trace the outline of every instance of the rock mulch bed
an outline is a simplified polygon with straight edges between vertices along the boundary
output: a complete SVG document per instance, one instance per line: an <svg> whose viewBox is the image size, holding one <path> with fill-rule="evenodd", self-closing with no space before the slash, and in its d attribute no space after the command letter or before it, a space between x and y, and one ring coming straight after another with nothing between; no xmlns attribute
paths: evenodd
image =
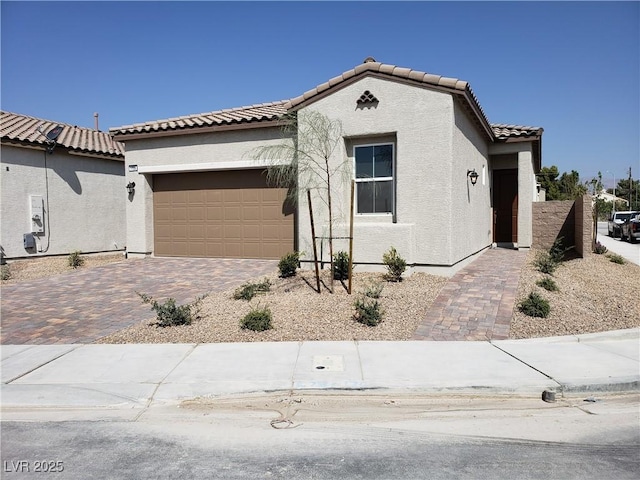
<svg viewBox="0 0 640 480"><path fill-rule="evenodd" d="M614 263L605 255L591 255L584 258L574 258L563 261L551 277L560 289L556 292L549 292L535 283L546 276L535 269L533 263L538 252L532 249L529 253L525 266L522 270L518 290L518 299L526 298L530 292L536 292L549 301L551 309L548 318L531 318L521 313L516 306L511 324L510 337L515 339L580 334L640 327L640 266L627 262L622 265Z"/></svg>
<svg viewBox="0 0 640 480"><path fill-rule="evenodd" d="M209 295L202 303L200 313L201 318L190 325L159 328L144 322L101 339L98 343L203 343L226 342L342 340L409 340L445 282L445 277L423 274L415 274L399 283L384 282L382 274L360 273L354 275L352 295L348 295L344 286L338 280L334 284L334 294L328 291L329 280L324 273L321 295L315 289L315 277L311 271L299 271L295 277L284 279L276 277L275 272L269 279L272 284L270 292L256 296L250 302L233 299L234 289ZM358 294L371 285L380 282L384 285L379 301L384 312L383 322L375 327L369 327L355 321L353 304ZM273 317L273 329L261 332L240 329L240 320L256 305L269 306Z"/></svg>

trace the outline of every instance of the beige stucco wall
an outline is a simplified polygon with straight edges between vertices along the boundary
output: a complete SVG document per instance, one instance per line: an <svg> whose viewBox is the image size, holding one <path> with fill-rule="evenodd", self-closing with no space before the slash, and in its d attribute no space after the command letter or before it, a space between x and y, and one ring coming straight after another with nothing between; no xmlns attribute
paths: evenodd
<svg viewBox="0 0 640 480"><path fill-rule="evenodd" d="M487 148L467 117L455 106L451 95L371 77L367 77L305 107L318 111L330 118L341 119L344 137L348 139L331 158L333 167L344 161L353 169L352 146L379 142L391 137L396 138L396 219L389 215L356 215L354 230L354 261L358 263L381 263L383 253L393 245L410 264L429 265L451 265L490 244L489 190L486 184L467 188L467 168L475 168L481 175ZM343 221L335 236L348 236L349 188L338 189L337 185L333 195L338 202ZM306 197L300 201L299 231L301 248L311 254L310 231ZM356 100L368 89L380 102L374 108L356 108ZM327 224L319 226L321 203L317 198L314 202L318 232L327 233ZM346 250L347 241L337 242L337 248Z"/></svg>
<svg viewBox="0 0 640 480"><path fill-rule="evenodd" d="M218 168L228 168L230 164L237 163L245 167L252 162L252 153L257 147L281 142L281 129L274 127L264 128L233 130L196 134L159 137L148 139L131 140L126 142L126 182L136 182L135 194L126 201L126 223L127 251L131 256L148 255L153 252L154 233L153 228L153 173L142 173L146 168L169 172L183 171L191 167L197 170L214 170ZM129 172L129 166L137 165L138 172Z"/></svg>
<svg viewBox="0 0 640 480"><path fill-rule="evenodd" d="M102 252L125 249L125 208L126 194L124 176L124 167L122 161L74 155L64 152L59 146L52 155L47 155L48 188L49 192L47 205L47 179L45 175L43 150L20 147L3 144L1 148L1 244L5 257L9 258L64 254L77 250L85 252ZM30 212L30 195L42 195L45 211L45 229L36 242L38 252L23 249L23 234L31 231Z"/></svg>

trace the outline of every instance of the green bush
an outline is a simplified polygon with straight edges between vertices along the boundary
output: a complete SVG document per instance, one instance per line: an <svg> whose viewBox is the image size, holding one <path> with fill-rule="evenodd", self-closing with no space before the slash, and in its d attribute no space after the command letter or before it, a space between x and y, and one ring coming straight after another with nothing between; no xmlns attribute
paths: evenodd
<svg viewBox="0 0 640 480"><path fill-rule="evenodd" d="M249 301L256 295L260 293L264 293L270 290L271 283L269 279L265 278L262 282L253 283L249 282L236 289L232 297L237 300L242 299Z"/></svg>
<svg viewBox="0 0 640 480"><path fill-rule="evenodd" d="M535 317L546 318L550 312L550 307L549 302L536 293L531 292L527 298L521 302L518 306L519 310L526 315L531 317Z"/></svg>
<svg viewBox="0 0 640 480"><path fill-rule="evenodd" d="M349 277L349 254L344 251L340 251L333 256L334 262L334 280L347 280Z"/></svg>
<svg viewBox="0 0 640 480"><path fill-rule="evenodd" d="M299 257L300 259L300 252L290 252L281 257L278 266L280 272L280 276L283 278L291 277L296 275L296 271L300 264Z"/></svg>
<svg viewBox="0 0 640 480"><path fill-rule="evenodd" d="M402 274L405 270L407 265L405 260L399 255L394 247L391 247L389 251L383 254L383 262L387 268L387 272L386 279L389 281L398 282L402 280Z"/></svg>
<svg viewBox="0 0 640 480"><path fill-rule="evenodd" d="M382 320L383 313L377 300L364 296L362 296L354 301L355 313L354 318L360 323L369 326L377 326Z"/></svg>
<svg viewBox="0 0 640 480"><path fill-rule="evenodd" d="M547 290L548 291L558 291L559 289L556 283L552 278L548 277L544 277L543 279L537 281L536 284L541 287Z"/></svg>
<svg viewBox="0 0 640 480"><path fill-rule="evenodd" d="M79 255L82 253L79 251L75 251L71 253L70 253L68 257L68 265L73 268L77 268L81 266L85 263L85 259Z"/></svg>
<svg viewBox="0 0 640 480"><path fill-rule="evenodd" d="M365 296L371 298L376 299L380 298L382 290L383 290L384 286L382 283L374 283L376 284L372 284L368 285L363 293Z"/></svg>
<svg viewBox="0 0 640 480"><path fill-rule="evenodd" d="M252 308L250 312L246 314L244 318L240 322L241 329L247 329L258 332L268 330L272 328L272 314L268 306L262 307L259 305Z"/></svg>
<svg viewBox="0 0 640 480"><path fill-rule="evenodd" d="M623 257L617 254L613 253L607 255L611 262L618 264L622 264L621 265L626 263Z"/></svg>
<svg viewBox="0 0 640 480"><path fill-rule="evenodd" d="M595 243L594 248L594 253L599 254L603 254L607 252L607 248L598 241L598 242Z"/></svg>
<svg viewBox="0 0 640 480"><path fill-rule="evenodd" d="M3 281L8 280L11 278L11 272L9 267L10 266L6 264L0 266L1 278Z"/></svg>
<svg viewBox="0 0 640 480"><path fill-rule="evenodd" d="M156 326L163 327L167 327L181 325L187 325L191 324L193 320L199 318L199 311L202 300L207 296L197 297L195 301L190 304L180 305L176 305L175 299L169 298L162 304L147 295L136 292L141 298L144 303L151 304L151 309L156 312L157 319Z"/></svg>
<svg viewBox="0 0 640 480"><path fill-rule="evenodd" d="M549 252L544 251L538 253L533 263L535 268L541 272L550 275L554 273L558 266L558 262L554 260Z"/></svg>
<svg viewBox="0 0 640 480"><path fill-rule="evenodd" d="M549 250L549 255L554 262L559 263L563 261L565 254L568 249L564 248L563 241L564 237L558 237L554 242L552 246Z"/></svg>

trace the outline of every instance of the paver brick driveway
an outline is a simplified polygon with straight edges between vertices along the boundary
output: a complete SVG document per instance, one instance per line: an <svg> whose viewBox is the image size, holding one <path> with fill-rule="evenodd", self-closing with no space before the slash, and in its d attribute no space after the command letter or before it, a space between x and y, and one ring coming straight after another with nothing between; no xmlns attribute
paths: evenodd
<svg viewBox="0 0 640 480"><path fill-rule="evenodd" d="M209 292L225 290L239 285L252 278L272 273L277 269L277 261L262 260L167 258L128 259L129 260L85 270L79 270L59 275L1 287L1 344L55 344L88 343L144 320L152 320L156 317L149 305L143 304L136 292L145 293L159 300L173 296L178 303L191 302L198 296Z"/></svg>

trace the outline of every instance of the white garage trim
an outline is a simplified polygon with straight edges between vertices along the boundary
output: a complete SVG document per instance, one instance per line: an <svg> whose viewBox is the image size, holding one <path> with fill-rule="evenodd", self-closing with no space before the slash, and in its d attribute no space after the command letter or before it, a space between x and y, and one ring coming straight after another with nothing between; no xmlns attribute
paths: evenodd
<svg viewBox="0 0 640 480"><path fill-rule="evenodd" d="M211 163L187 164L161 165L153 166L138 166L138 173L143 174L168 173L194 172L205 171L241 170L244 169L263 169L273 165L273 162L246 160L244 161L220 162ZM289 162L283 161L278 164L285 164Z"/></svg>

